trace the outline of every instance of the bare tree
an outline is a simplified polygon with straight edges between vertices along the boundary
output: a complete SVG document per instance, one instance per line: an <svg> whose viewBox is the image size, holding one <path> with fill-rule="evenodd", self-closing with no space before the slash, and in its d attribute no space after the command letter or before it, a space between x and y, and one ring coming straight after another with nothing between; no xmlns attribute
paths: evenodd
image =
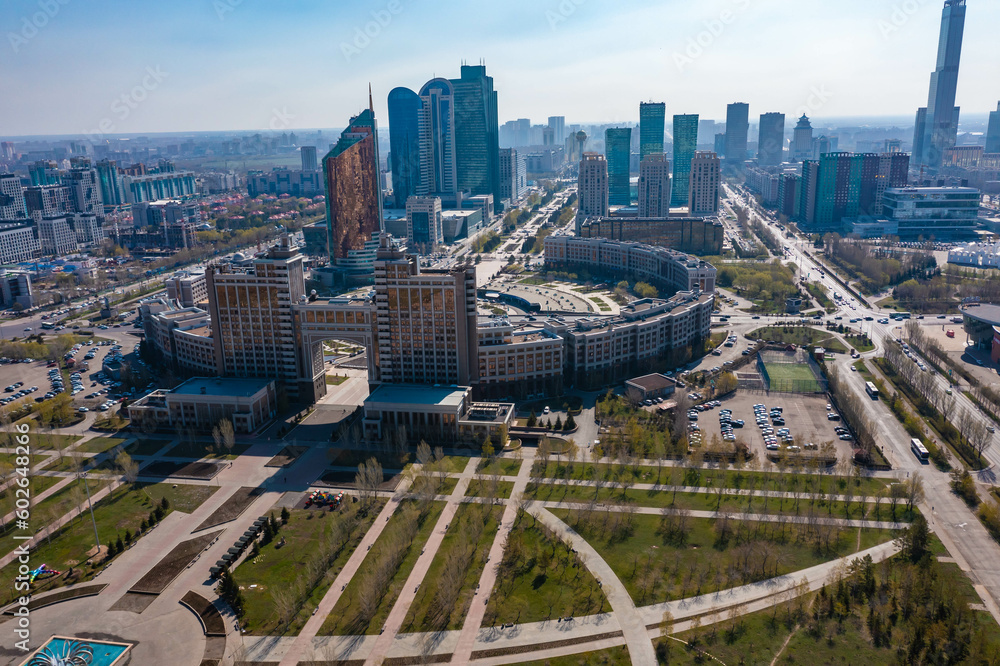
<svg viewBox="0 0 1000 666"><path fill-rule="evenodd" d="M123 477L129 485L134 485L137 480L139 469L139 464L133 460L131 456L126 451L120 451L115 459L115 463L121 472Z"/></svg>
<svg viewBox="0 0 1000 666"><path fill-rule="evenodd" d="M235 444L235 435L233 423L230 419L225 418L219 421L218 426L220 433L222 446L227 453L231 453L232 450Z"/></svg>

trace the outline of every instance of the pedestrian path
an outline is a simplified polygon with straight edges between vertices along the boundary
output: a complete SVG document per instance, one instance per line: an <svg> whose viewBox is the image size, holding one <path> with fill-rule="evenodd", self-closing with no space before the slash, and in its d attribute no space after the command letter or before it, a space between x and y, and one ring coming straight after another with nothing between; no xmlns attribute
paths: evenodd
<svg viewBox="0 0 1000 666"><path fill-rule="evenodd" d="M451 662L457 664L465 664L469 663L485 614L489 596L495 585L498 568L503 556L503 550L513 525L525 489L530 479L530 472L534 458L534 450L522 450L524 457L514 482L510 498L505 501L506 505L495 537L489 553L488 560L492 565L484 567L478 586L481 593L475 596L465 619Z"/></svg>

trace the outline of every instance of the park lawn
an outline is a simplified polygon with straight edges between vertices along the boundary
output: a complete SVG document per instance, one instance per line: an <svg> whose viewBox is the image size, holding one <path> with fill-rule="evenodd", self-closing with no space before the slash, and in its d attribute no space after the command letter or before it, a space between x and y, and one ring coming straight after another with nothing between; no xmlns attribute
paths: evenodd
<svg viewBox="0 0 1000 666"><path fill-rule="evenodd" d="M225 452L217 447L214 442L202 442L182 441L171 447L164 456L171 457L199 459L204 458L233 460L244 453L252 446L246 443L235 442L231 451Z"/></svg>
<svg viewBox="0 0 1000 666"><path fill-rule="evenodd" d="M214 486L174 483L158 483L144 486L140 490L150 498L152 502L159 504L165 496L173 509L182 513L190 514L219 490L219 486Z"/></svg>
<svg viewBox="0 0 1000 666"><path fill-rule="evenodd" d="M587 503L596 500L603 503L618 503L633 504L637 506L662 508L669 506L695 511L721 511L736 515L740 514L749 507L750 513L771 515L808 516L811 510L819 519L832 518L862 519L861 501L851 501L849 514L844 501L833 501L813 495L801 497L797 502L794 498L769 498L753 496L726 494L721 498L714 492L691 493L635 489L631 488L626 490L585 486L546 484L527 488L526 495L538 501ZM874 517L874 503L868 501L869 520L891 520L889 503L883 501L880 507L880 518ZM897 520L909 522L918 511L914 511L912 516L904 507L897 506Z"/></svg>
<svg viewBox="0 0 1000 666"><path fill-rule="evenodd" d="M138 438L126 447L125 450L130 456L151 456L155 454L170 443L170 440L151 439L143 438Z"/></svg>
<svg viewBox="0 0 1000 666"><path fill-rule="evenodd" d="M869 341L864 341L860 336L848 336L850 335L844 337L850 346L854 348L858 352L862 353L874 350L875 346Z"/></svg>
<svg viewBox="0 0 1000 666"><path fill-rule="evenodd" d="M610 606L595 578L570 548L530 514L520 511L509 536L494 588L491 592L482 626L493 626L500 623L527 623L546 620L557 617L590 615L610 611Z"/></svg>
<svg viewBox="0 0 1000 666"><path fill-rule="evenodd" d="M45 433L29 433L30 444L34 449L56 450L70 446L82 438L80 435L68 435Z"/></svg>
<svg viewBox="0 0 1000 666"><path fill-rule="evenodd" d="M853 485L855 495L864 492L872 494L888 486L887 481L874 477L852 477L820 473L765 472L732 469L724 471L705 468L688 468L676 465L666 465L658 472L657 467L583 463L577 462L570 468L567 464L550 461L546 466L542 478L557 479L593 480L595 466L605 480L616 478L631 478L634 483L658 483L669 486L713 487L721 483L730 488L743 489L752 488L776 491L842 494L849 484ZM537 477L537 466L532 472L533 477Z"/></svg>
<svg viewBox="0 0 1000 666"><path fill-rule="evenodd" d="M442 471L448 473L459 473L463 472L469 463L470 459L469 457L461 456L454 456L450 455L444 457L436 463L438 471Z"/></svg>
<svg viewBox="0 0 1000 666"><path fill-rule="evenodd" d="M32 555L32 563L48 564L50 568L69 574L72 566L72 575L55 576L35 584L31 589L34 594L92 579L99 568L85 564L87 550L94 547L94 529L88 512L84 512L68 524L46 537L43 530L36 538L36 547ZM118 488L113 494L94 504L93 511L102 545L123 535L127 531L138 532L142 521L155 507L146 491L149 487L138 483L134 488ZM4 591L4 604L14 599L13 581L19 564L15 561L0 570L0 585ZM168 513L173 510L173 501L188 491L172 488L170 484L155 484L167 487L162 489L150 490L149 494L158 493L167 496L171 504ZM96 493L101 482L92 479L90 485L91 493Z"/></svg>
<svg viewBox="0 0 1000 666"><path fill-rule="evenodd" d="M723 540L716 534L717 519L689 518L686 539L681 546L676 539L668 539L660 531L661 516L640 514L631 516L632 529L624 528L628 516L610 514L612 519L618 519L618 525L604 528L604 512L596 512L589 518L584 511L573 512L565 509L552 509L553 513L565 521L593 546L619 577L638 607L701 595L763 580L808 568L889 541L895 537L894 531L862 528L858 547L859 528L844 528L832 533L828 548L822 548L808 536L806 527L782 522L756 522L732 521L733 531L753 530L760 538L749 543L768 543L772 550L766 573L754 568L740 570L740 549L735 536Z"/></svg>
<svg viewBox="0 0 1000 666"><path fill-rule="evenodd" d="M483 474L491 474L496 473L502 476L516 476L520 469L522 463L521 459L501 457L496 457L491 460L485 459L481 459L476 472Z"/></svg>
<svg viewBox="0 0 1000 666"><path fill-rule="evenodd" d="M376 562L392 542L399 538L403 521L407 519L401 510L402 503L393 514L385 528L367 555L358 572L349 583L320 629L318 635L378 634L392 608L435 525L446 503L433 501L429 503L426 512L422 517L417 531L385 592L380 598L372 619L367 624L359 625L357 611L362 577L372 563Z"/></svg>
<svg viewBox="0 0 1000 666"><path fill-rule="evenodd" d="M858 360L852 365L856 368L858 373L867 381L873 381L873 375L868 369L864 361L862 360Z"/></svg>
<svg viewBox="0 0 1000 666"><path fill-rule="evenodd" d="M630 666L631 662L627 646L614 647L571 655L527 662L523 662L523 666Z"/></svg>
<svg viewBox="0 0 1000 666"><path fill-rule="evenodd" d="M487 477L481 481L473 477L468 486L465 495L467 497L486 497L490 495L499 498L506 499L510 497L513 489L514 483L509 481L498 481L496 485L496 489L494 493L490 493L490 481Z"/></svg>
<svg viewBox="0 0 1000 666"><path fill-rule="evenodd" d="M337 386L345 382L350 377L346 376L336 375L331 375L327 374L325 380L327 385L333 386Z"/></svg>
<svg viewBox="0 0 1000 666"><path fill-rule="evenodd" d="M118 437L112 437L102 436L96 437L76 447L75 451L81 452L98 453L103 453L116 447L124 444L128 438Z"/></svg>
<svg viewBox="0 0 1000 666"><path fill-rule="evenodd" d="M33 497L37 497L46 490L62 480L62 477L31 475L29 488ZM14 491L17 486L11 486L0 491L0 517L5 516L9 513L14 510L16 497Z"/></svg>
<svg viewBox="0 0 1000 666"><path fill-rule="evenodd" d="M449 495L453 492L459 481L457 478L445 477L429 474L420 474L415 477L414 482L411 487L411 493L417 494L422 493L428 493L436 495Z"/></svg>
<svg viewBox="0 0 1000 666"><path fill-rule="evenodd" d="M741 615L734 620L726 613L724 617L709 616L702 619L702 626L672 634L673 637L691 645L687 646L675 641L669 641L669 665L686 666L697 664L718 663L702 656L702 652L709 654L725 664L770 664L778 653L785 641L797 629L799 607L807 607L814 595L805 595L802 599L775 605L768 609ZM853 655L843 663L888 663L879 661L857 662ZM658 650L661 659L665 656ZM808 658L804 663L812 663Z"/></svg>
<svg viewBox="0 0 1000 666"><path fill-rule="evenodd" d="M55 456L52 461L41 470L51 472L73 472L77 469L76 464L78 460L81 470L87 467L92 459L88 457L75 456L69 453L61 457Z"/></svg>
<svg viewBox="0 0 1000 666"><path fill-rule="evenodd" d="M245 560L233 573L244 592L246 614L242 620L247 633L254 635L297 635L356 547L373 522L385 501L381 501L364 516L359 516L359 521L345 547L339 552L318 586L308 596L288 627L282 627L272 591L293 588L304 573L322 538L328 538L335 523L345 519L340 512L291 509L289 522L282 527L279 534L287 543L278 549L278 539L260 548L260 554L257 558Z"/></svg>
<svg viewBox="0 0 1000 666"><path fill-rule="evenodd" d="M476 595L476 588L492 546L503 510L501 506L487 507L483 505L466 503L459 506L425 577L425 582L440 580L443 575L453 575L446 572L446 561L455 556L472 521L479 523L479 537L474 546L473 554L464 573L461 589L456 600L446 616L434 617L433 609L437 586L432 584L421 585L401 628L402 633L450 630L461 629L466 615ZM464 572L454 572L459 575Z"/></svg>
<svg viewBox="0 0 1000 666"><path fill-rule="evenodd" d="M847 347L830 332L808 327L794 326L789 327L779 326L772 326L758 329L746 334L751 339L760 339L802 346L811 345L823 347L829 350L843 353L847 352Z"/></svg>

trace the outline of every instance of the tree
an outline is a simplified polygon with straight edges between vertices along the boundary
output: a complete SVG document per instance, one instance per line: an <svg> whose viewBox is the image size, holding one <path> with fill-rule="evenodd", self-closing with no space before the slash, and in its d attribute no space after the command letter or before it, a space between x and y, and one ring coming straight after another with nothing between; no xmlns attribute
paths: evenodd
<svg viewBox="0 0 1000 666"><path fill-rule="evenodd" d="M119 452L115 459L115 463L124 478L129 485L134 485L137 480L139 469L139 464L133 460L131 456L123 450Z"/></svg>
<svg viewBox="0 0 1000 666"><path fill-rule="evenodd" d="M570 412L564 425L564 430L569 431L574 430L577 426L572 412Z"/></svg>
<svg viewBox="0 0 1000 666"><path fill-rule="evenodd" d="M417 462L423 466L425 466L430 463L433 459L432 453L429 445L423 440L421 440L417 448L416 454Z"/></svg>
<svg viewBox="0 0 1000 666"><path fill-rule="evenodd" d="M290 513L287 507L282 507L280 516L281 518L281 522L283 525L288 523L290 519Z"/></svg>
<svg viewBox="0 0 1000 666"><path fill-rule="evenodd" d="M533 428L538 425L538 421L537 416L533 410L532 410L527 420L527 424L526 424L528 428Z"/></svg>
<svg viewBox="0 0 1000 666"><path fill-rule="evenodd" d="M219 431L222 446L228 453L232 451L235 443L235 436L233 423L230 419L226 418L220 420L217 427ZM219 445L219 439L215 442Z"/></svg>
<svg viewBox="0 0 1000 666"><path fill-rule="evenodd" d="M921 478L919 473L915 473L904 482L904 486L907 504L907 510L912 512L914 505L923 501L924 497L924 490Z"/></svg>
<svg viewBox="0 0 1000 666"><path fill-rule="evenodd" d="M557 419L554 426L554 430L559 431L561 431L563 428L561 417L557 416Z"/></svg>
<svg viewBox="0 0 1000 666"><path fill-rule="evenodd" d="M930 535L927 520L919 513L908 527L904 529L897 542L905 555L914 562L919 561L927 551Z"/></svg>
<svg viewBox="0 0 1000 666"><path fill-rule="evenodd" d="M382 465L373 457L365 462L358 465L358 472L355 477L355 481L359 494L361 500L367 509L374 502L377 490L383 481L383 472Z"/></svg>

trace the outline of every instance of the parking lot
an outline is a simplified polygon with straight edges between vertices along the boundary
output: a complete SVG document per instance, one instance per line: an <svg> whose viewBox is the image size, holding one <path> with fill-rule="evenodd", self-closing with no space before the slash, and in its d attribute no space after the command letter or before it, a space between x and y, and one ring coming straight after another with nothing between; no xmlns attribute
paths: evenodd
<svg viewBox="0 0 1000 666"><path fill-rule="evenodd" d="M835 422L828 420L827 399L821 395L751 392L738 391L719 401L720 406L698 413L697 422L702 442L707 446L716 437L723 441L723 432L720 423L720 411L731 410L731 421L743 420L745 425L732 428L733 440L745 442L761 461L768 454L775 455L790 445L800 447L804 453L811 453L806 449L809 443L816 444L815 452L824 443L832 441L836 448L838 460L849 460L853 452L852 442L840 440L835 430L837 426L846 427L842 421ZM768 451L765 447L765 435L762 427L758 426L754 410L754 404L763 404L766 426L772 428L779 449ZM775 426L769 415L773 408L780 408L784 424ZM779 428L787 428L791 440L783 441L778 434Z"/></svg>

